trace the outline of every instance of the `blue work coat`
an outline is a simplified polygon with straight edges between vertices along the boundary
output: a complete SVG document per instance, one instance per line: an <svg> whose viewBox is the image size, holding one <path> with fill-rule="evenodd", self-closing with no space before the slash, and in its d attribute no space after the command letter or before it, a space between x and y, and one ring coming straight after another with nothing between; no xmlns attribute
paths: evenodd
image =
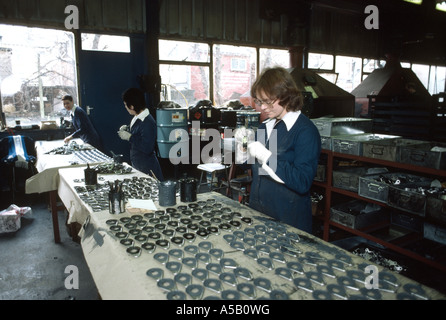
<svg viewBox="0 0 446 320"><path fill-rule="evenodd" d="M279 183L266 174L259 174L260 164L256 161L252 168L253 179L250 193L249 206L280 221L307 232L312 233L312 209L310 191L317 169L321 148L321 139L318 129L309 118L301 114L288 132L284 123L274 129L270 137L271 142L277 133L277 153L273 153L269 159L268 165L275 156L277 160L275 173L285 184ZM259 126L257 133L266 135L261 137L257 136L257 141L267 141L265 122ZM268 148L269 141L265 144Z"/></svg>
<svg viewBox="0 0 446 320"><path fill-rule="evenodd" d="M80 138L83 142L87 143L96 148L102 151L102 145L101 140L96 130L90 120L87 114L81 107L77 106L74 111L74 116L72 116L72 123L75 131L72 135L73 138Z"/></svg>

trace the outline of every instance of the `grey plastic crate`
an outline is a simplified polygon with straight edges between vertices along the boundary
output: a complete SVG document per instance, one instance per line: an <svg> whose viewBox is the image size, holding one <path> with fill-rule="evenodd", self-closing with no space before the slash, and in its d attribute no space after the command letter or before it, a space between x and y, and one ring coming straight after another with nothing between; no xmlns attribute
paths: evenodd
<svg viewBox="0 0 446 320"><path fill-rule="evenodd" d="M425 141L400 138L395 139L388 139L375 141L371 141L363 142L363 156L371 158L384 160L396 162L400 162L401 156L401 148L406 146L420 144L425 143Z"/></svg>
<svg viewBox="0 0 446 320"><path fill-rule="evenodd" d="M370 133L372 130L372 119L366 119L346 117L328 118L330 117L323 117L319 118L311 119L318 129L321 136L325 136L326 137L342 135L353 134Z"/></svg>
<svg viewBox="0 0 446 320"><path fill-rule="evenodd" d="M383 223L384 223L390 220L390 214L386 209L378 205L359 200L353 200L348 202L333 206L330 209L330 220L338 223L353 229L362 229Z"/></svg>
<svg viewBox="0 0 446 320"><path fill-rule="evenodd" d="M363 143L365 142L382 140L387 139L394 139L401 138L401 136L397 136L380 134L372 134L368 133L366 134L350 135L336 136L332 137L332 150L335 152L353 155L362 156L363 154Z"/></svg>
<svg viewBox="0 0 446 320"><path fill-rule="evenodd" d="M400 162L415 165L442 170L446 169L446 143L428 142L424 143L404 146L401 147L400 158Z"/></svg>

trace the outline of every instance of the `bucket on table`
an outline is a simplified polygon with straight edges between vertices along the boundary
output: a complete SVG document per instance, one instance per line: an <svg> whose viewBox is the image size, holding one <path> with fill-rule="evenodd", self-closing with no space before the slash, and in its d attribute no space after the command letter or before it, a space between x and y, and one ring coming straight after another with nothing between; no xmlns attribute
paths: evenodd
<svg viewBox="0 0 446 320"><path fill-rule="evenodd" d="M162 206L166 207L168 206L172 206L176 204L176 189L177 183L174 181L170 180L166 180L166 181L159 182L158 186L159 192L159 198L158 196L159 205Z"/></svg>

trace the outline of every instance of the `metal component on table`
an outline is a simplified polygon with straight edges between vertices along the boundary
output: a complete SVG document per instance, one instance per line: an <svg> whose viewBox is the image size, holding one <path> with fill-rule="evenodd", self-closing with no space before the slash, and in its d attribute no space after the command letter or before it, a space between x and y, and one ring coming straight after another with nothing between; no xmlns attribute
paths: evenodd
<svg viewBox="0 0 446 320"><path fill-rule="evenodd" d="M337 278L337 282L341 285L348 289L354 290L355 291L359 291L359 289L356 285L356 281L349 277L345 276L340 276L342 277Z"/></svg>
<svg viewBox="0 0 446 320"><path fill-rule="evenodd" d="M322 274L331 278L336 278L336 276L334 272L331 267L323 265L318 265L316 268L318 272L322 273Z"/></svg>
<svg viewBox="0 0 446 320"><path fill-rule="evenodd" d="M267 239L265 235L261 234L256 234L255 236L254 234L254 239L259 243L265 244L267 241Z"/></svg>
<svg viewBox="0 0 446 320"><path fill-rule="evenodd" d="M170 246L170 242L168 240L164 239L159 239L161 240L156 240L156 242L155 242L158 248L159 247L164 249L168 249Z"/></svg>
<svg viewBox="0 0 446 320"><path fill-rule="evenodd" d="M190 285L186 287L186 293L190 295L192 299L196 300L201 299L205 290L205 289L202 285L194 284L190 284Z"/></svg>
<svg viewBox="0 0 446 320"><path fill-rule="evenodd" d="M317 252L315 252L307 251L305 254L306 257L312 260L321 261L326 261L327 259L323 257Z"/></svg>
<svg viewBox="0 0 446 320"><path fill-rule="evenodd" d="M196 233L197 235L203 239L207 239L209 235L209 232L207 230L203 229L199 229Z"/></svg>
<svg viewBox="0 0 446 320"><path fill-rule="evenodd" d="M146 275L158 281L164 277L164 270L160 268L151 268L146 271Z"/></svg>
<svg viewBox="0 0 446 320"><path fill-rule="evenodd" d="M122 231L122 227L119 225L113 225L109 227L110 231L116 232L120 232Z"/></svg>
<svg viewBox="0 0 446 320"><path fill-rule="evenodd" d="M268 293L272 292L271 281L265 278L261 277L258 278L256 278L253 280L253 284L258 288Z"/></svg>
<svg viewBox="0 0 446 320"><path fill-rule="evenodd" d="M331 259L329 260L327 260L327 265L334 269L342 272L346 272L344 265L345 264L340 261Z"/></svg>
<svg viewBox="0 0 446 320"><path fill-rule="evenodd" d="M310 272L306 272L305 274L308 278L308 279L317 284L320 286L325 286L325 282L323 281L323 277L321 273L312 271L308 271Z"/></svg>
<svg viewBox="0 0 446 320"><path fill-rule="evenodd" d="M167 296L167 300L185 300L186 298L186 294L184 292L176 290L168 292Z"/></svg>
<svg viewBox="0 0 446 320"><path fill-rule="evenodd" d="M212 250L213 246L212 242L206 241L202 241L198 244L198 248L206 252L208 252L211 248Z"/></svg>
<svg viewBox="0 0 446 320"><path fill-rule="evenodd" d="M252 279L252 275L250 271L246 268L242 267L238 267L233 270L235 271L233 271L236 276L246 280L251 281Z"/></svg>
<svg viewBox="0 0 446 320"><path fill-rule="evenodd" d="M221 292L221 296L223 300L240 300L241 298L240 293L238 291L232 290L225 290Z"/></svg>
<svg viewBox="0 0 446 320"><path fill-rule="evenodd" d="M203 281L204 288L205 287L215 292L220 293L221 293L222 289L223 288L220 280L211 278L209 278Z"/></svg>
<svg viewBox="0 0 446 320"><path fill-rule="evenodd" d="M179 236L175 236L170 239L170 241L174 244L180 246L182 246L183 245L185 240L184 237Z"/></svg>
<svg viewBox="0 0 446 320"><path fill-rule="evenodd" d="M240 283L236 285L237 290L252 299L256 297L255 287L250 283L243 282L245 283Z"/></svg>
<svg viewBox="0 0 446 320"><path fill-rule="evenodd" d="M192 269L193 269L197 268L198 263L196 259L197 258L188 257L186 257L182 259L182 263L191 268Z"/></svg>
<svg viewBox="0 0 446 320"><path fill-rule="evenodd" d="M381 300L382 296L379 290L375 289L368 289L364 287L362 288L360 288L360 293L365 297L370 300Z"/></svg>
<svg viewBox="0 0 446 320"><path fill-rule="evenodd" d="M235 260L231 258L224 258L220 260L220 265L224 268L234 269L238 266Z"/></svg>
<svg viewBox="0 0 446 320"><path fill-rule="evenodd" d="M244 237L243 242L248 245L248 246L253 247L256 245L256 240L254 238L248 237Z"/></svg>
<svg viewBox="0 0 446 320"><path fill-rule="evenodd" d="M188 287L192 282L192 277L190 274L186 273L178 273L174 276L174 280L178 283L184 286L184 287Z"/></svg>
<svg viewBox="0 0 446 320"><path fill-rule="evenodd" d="M196 237L195 234L191 233L184 233L183 235L184 239L190 243L194 241Z"/></svg>
<svg viewBox="0 0 446 320"><path fill-rule="evenodd" d="M304 270L302 264L296 261L290 261L286 263L286 267L292 271L293 271L299 274L303 275L305 271Z"/></svg>
<svg viewBox="0 0 446 320"><path fill-rule="evenodd" d="M293 278L291 270L285 267L280 267L275 269L275 274L287 280L292 281L293 281Z"/></svg>
<svg viewBox="0 0 446 320"><path fill-rule="evenodd" d="M110 220L106 220L106 224L112 226L116 225L118 222L118 220L116 219L108 219Z"/></svg>
<svg viewBox="0 0 446 320"><path fill-rule="evenodd" d="M405 284L403 287L405 291L414 296L420 299L425 300L429 300L429 299L426 295L426 294L424 290L420 285L416 284L412 284L408 283L410 284Z"/></svg>
<svg viewBox="0 0 446 320"><path fill-rule="evenodd" d="M205 269L199 268L197 268L192 271L192 275L201 281L203 281L208 278L208 271Z"/></svg>
<svg viewBox="0 0 446 320"><path fill-rule="evenodd" d="M141 234L142 232L142 230L138 229L130 229L129 232L129 234L133 236L137 236Z"/></svg>
<svg viewBox="0 0 446 320"><path fill-rule="evenodd" d="M390 284L386 282L381 279L379 279L378 287L378 291L379 290L384 292L393 293L394 295L395 291L393 288L394 288L393 286L392 288Z"/></svg>
<svg viewBox="0 0 446 320"><path fill-rule="evenodd" d="M313 288L310 280L306 278L294 278L293 281L294 285L298 288L311 293L313 292Z"/></svg>
<svg viewBox="0 0 446 320"><path fill-rule="evenodd" d="M253 249L247 249L243 251L244 255L245 255L255 260L259 259L258 258L257 250Z"/></svg>
<svg viewBox="0 0 446 320"><path fill-rule="evenodd" d="M296 243L300 241L300 238L298 234L293 232L287 231L286 236L287 238Z"/></svg>
<svg viewBox="0 0 446 320"><path fill-rule="evenodd" d="M181 272L182 266L182 264L180 262L176 261L170 261L166 263L166 269L167 269L173 273L175 275Z"/></svg>
<svg viewBox="0 0 446 320"><path fill-rule="evenodd" d="M163 278L163 279L158 280L157 285L161 288L168 291L172 291L177 289L175 283L176 282L172 279L167 278Z"/></svg>
<svg viewBox="0 0 446 320"><path fill-rule="evenodd" d="M314 298L314 299L319 300L333 300L333 299L330 293L326 291L320 290L314 290L312 294Z"/></svg>
<svg viewBox="0 0 446 320"><path fill-rule="evenodd" d="M397 300L418 300L417 297L414 296L414 295L404 292L402 292L397 294Z"/></svg>
<svg viewBox="0 0 446 320"><path fill-rule="evenodd" d="M281 252L288 255L288 256L297 257L298 257L298 255L302 253L301 251L297 249L292 246L288 245L281 245L279 249L280 249Z"/></svg>
<svg viewBox="0 0 446 320"><path fill-rule="evenodd" d="M153 257L154 259L162 264L164 264L169 261L169 255L166 253L156 253Z"/></svg>
<svg viewBox="0 0 446 320"><path fill-rule="evenodd" d="M264 233L268 230L266 226L264 225L255 225L254 228L255 229L257 233L264 234L266 234Z"/></svg>
<svg viewBox="0 0 446 320"><path fill-rule="evenodd" d="M276 250L280 250L280 246L281 246L280 242L276 240L270 240L265 243L271 247Z"/></svg>
<svg viewBox="0 0 446 320"><path fill-rule="evenodd" d="M211 262L211 257L208 253L204 253L200 252L196 254L195 257L198 260L196 261L202 262L206 264L207 264Z"/></svg>
<svg viewBox="0 0 446 320"><path fill-rule="evenodd" d="M163 235L171 239L172 238L175 236L175 230L171 229L166 229L162 231L162 235Z"/></svg>
<svg viewBox="0 0 446 320"><path fill-rule="evenodd" d="M206 265L206 270L207 270L217 275L220 275L222 272L222 266L220 264L214 263L210 263Z"/></svg>
<svg viewBox="0 0 446 320"><path fill-rule="evenodd" d="M379 276L380 280L381 280L395 287L399 287L399 285L396 276L388 272L380 272Z"/></svg>
<svg viewBox="0 0 446 320"><path fill-rule="evenodd" d="M223 282L232 286L236 286L237 285L237 281L236 276L232 273L225 272L220 274L219 275L219 279Z"/></svg>
<svg viewBox="0 0 446 320"><path fill-rule="evenodd" d="M334 284L331 284L327 285L327 291L336 297L341 298L339 299L347 300L348 298L348 296L344 287L340 285Z"/></svg>
<svg viewBox="0 0 446 320"><path fill-rule="evenodd" d="M271 259L270 258L262 257L257 259L257 263L262 266L265 267L270 270L274 269L274 265Z"/></svg>
<svg viewBox="0 0 446 320"><path fill-rule="evenodd" d="M127 232L119 231L120 232L116 232L115 235L118 239L123 239L127 238L129 234Z"/></svg>
<svg viewBox="0 0 446 320"><path fill-rule="evenodd" d="M362 285L365 285L365 280L366 276L365 273L358 270L347 270L346 275Z"/></svg>
<svg viewBox="0 0 446 320"><path fill-rule="evenodd" d="M269 254L271 251L269 246L265 245L258 245L256 246L255 247L255 248L258 252L266 254Z"/></svg>
<svg viewBox="0 0 446 320"><path fill-rule="evenodd" d="M198 247L194 245L189 245L185 247L184 246L184 251L194 256L195 256L195 254L199 252Z"/></svg>
<svg viewBox="0 0 446 320"><path fill-rule="evenodd" d="M336 254L334 260L336 260L340 262L349 266L353 266L351 257L348 256L344 254Z"/></svg>
<svg viewBox="0 0 446 320"><path fill-rule="evenodd" d="M229 244L235 240L235 235L231 234L225 234L224 236L223 234L223 239Z"/></svg>
<svg viewBox="0 0 446 320"><path fill-rule="evenodd" d="M148 234L148 238L152 240L158 240L162 238L162 237L161 233L157 232L152 232Z"/></svg>
<svg viewBox="0 0 446 320"><path fill-rule="evenodd" d="M168 251L168 254L173 257L179 259L177 260L181 260L184 256L184 252L180 249L172 249Z"/></svg>
<svg viewBox="0 0 446 320"><path fill-rule="evenodd" d="M244 251L245 249L244 244L242 242L238 241L233 241L230 243L230 247L237 250Z"/></svg>
<svg viewBox="0 0 446 320"><path fill-rule="evenodd" d="M140 256L141 254L141 248L136 246L131 246L126 249L126 252L131 256L136 258Z"/></svg>
<svg viewBox="0 0 446 320"><path fill-rule="evenodd" d="M122 239L121 238L120 243L123 245L127 247L133 246L134 242L134 240L130 238L124 238L126 239Z"/></svg>
<svg viewBox="0 0 446 320"><path fill-rule="evenodd" d="M220 260L224 255L224 253L222 249L214 248L213 248L209 250L209 254L218 260Z"/></svg>
<svg viewBox="0 0 446 320"><path fill-rule="evenodd" d="M273 260L283 263L286 263L286 260L283 254L279 252L270 252L269 255L269 257Z"/></svg>
<svg viewBox="0 0 446 320"><path fill-rule="evenodd" d="M272 290L270 293L270 299L275 300L289 300L289 296L284 291L276 289L277 290Z"/></svg>
<svg viewBox="0 0 446 320"><path fill-rule="evenodd" d="M155 251L156 249L156 244L154 243L146 242L141 245L141 247L149 253L151 253Z"/></svg>

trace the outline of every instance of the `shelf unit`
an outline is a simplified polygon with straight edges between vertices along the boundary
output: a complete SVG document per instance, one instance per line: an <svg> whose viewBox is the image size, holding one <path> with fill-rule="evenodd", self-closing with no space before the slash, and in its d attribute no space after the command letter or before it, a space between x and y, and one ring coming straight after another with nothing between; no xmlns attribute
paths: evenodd
<svg viewBox="0 0 446 320"><path fill-rule="evenodd" d="M314 181L313 185L325 189L325 206L321 217L323 224L323 239L329 242L330 231L330 227L335 227L374 242L380 244L389 249L406 256L443 271L446 271L446 265L440 263L436 261L427 258L415 252L405 248L400 244L407 240L419 240L413 235L408 235L413 239L403 239L399 238L400 242L387 241L368 233L367 230L362 230L352 229L348 227L330 220L330 211L332 200L334 194L340 194L352 198L378 204L384 207L389 207L387 204L363 197L357 193L339 188L333 187L333 164L335 159L355 160L364 163L373 164L387 167L435 177L440 178L446 177L446 170L441 170L384 160L334 152L329 150L322 149L321 153L327 155L326 179L324 182ZM421 240L424 236L420 235L417 237Z"/></svg>

